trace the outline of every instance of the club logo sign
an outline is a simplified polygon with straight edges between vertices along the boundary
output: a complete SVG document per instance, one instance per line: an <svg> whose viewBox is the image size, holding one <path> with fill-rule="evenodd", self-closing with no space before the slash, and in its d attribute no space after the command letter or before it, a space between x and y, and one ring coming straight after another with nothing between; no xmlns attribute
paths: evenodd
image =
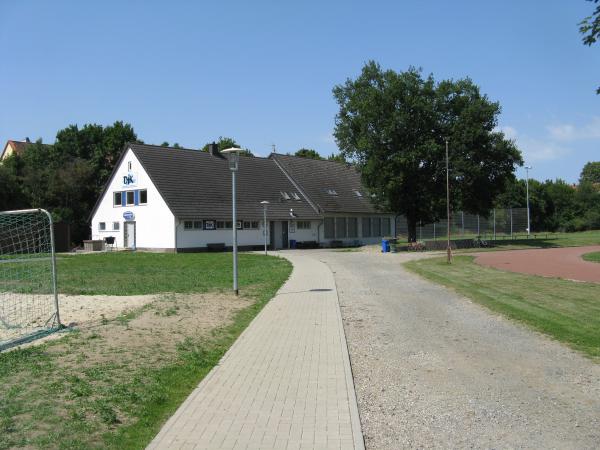
<svg viewBox="0 0 600 450"><path fill-rule="evenodd" d="M128 221L133 220L135 217L134 213L131 211L125 211L123 214L123 218Z"/></svg>
<svg viewBox="0 0 600 450"><path fill-rule="evenodd" d="M128 172L127 174L122 177L122 178L123 187L129 187L136 186L137 182L137 174L136 174L132 172Z"/></svg>

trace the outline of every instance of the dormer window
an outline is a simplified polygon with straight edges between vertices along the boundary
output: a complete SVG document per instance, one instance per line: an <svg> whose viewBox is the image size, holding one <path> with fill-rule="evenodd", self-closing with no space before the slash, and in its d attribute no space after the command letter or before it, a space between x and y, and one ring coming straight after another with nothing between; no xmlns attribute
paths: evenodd
<svg viewBox="0 0 600 450"><path fill-rule="evenodd" d="M360 191L356 190L354 191L357 197L362 197L362 193Z"/></svg>
<svg viewBox="0 0 600 450"><path fill-rule="evenodd" d="M327 192L329 195L333 195L334 196L338 195L336 191L333 189L328 189Z"/></svg>
<svg viewBox="0 0 600 450"><path fill-rule="evenodd" d="M280 193L284 200L289 200L291 199L288 193L286 192L281 191Z"/></svg>
<svg viewBox="0 0 600 450"><path fill-rule="evenodd" d="M298 201L301 200L299 196L296 192L292 192L291 194L295 201L296 200Z"/></svg>

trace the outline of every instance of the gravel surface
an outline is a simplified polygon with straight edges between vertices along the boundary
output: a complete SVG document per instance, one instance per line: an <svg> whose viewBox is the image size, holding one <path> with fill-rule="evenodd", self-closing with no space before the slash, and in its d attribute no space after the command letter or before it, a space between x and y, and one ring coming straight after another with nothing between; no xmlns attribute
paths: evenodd
<svg viewBox="0 0 600 450"><path fill-rule="evenodd" d="M404 270L401 262L421 255L381 254L373 252L334 252L318 251L311 254L328 264L335 274L348 343L365 442L368 449L431 448L600 448L600 366L556 342L524 327L494 314L451 291L426 281Z"/></svg>

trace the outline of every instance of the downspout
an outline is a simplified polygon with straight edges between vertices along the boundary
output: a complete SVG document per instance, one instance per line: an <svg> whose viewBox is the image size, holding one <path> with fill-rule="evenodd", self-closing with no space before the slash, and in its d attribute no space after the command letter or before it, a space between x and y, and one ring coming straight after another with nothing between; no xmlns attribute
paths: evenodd
<svg viewBox="0 0 600 450"><path fill-rule="evenodd" d="M177 229L179 221L178 221L177 217L174 216L174 233L175 253L178 253L178 244L177 240L178 234Z"/></svg>
<svg viewBox="0 0 600 450"><path fill-rule="evenodd" d="M320 246L320 229L321 227L324 223L324 219L321 219L320 223L318 224L317 231L317 242Z"/></svg>

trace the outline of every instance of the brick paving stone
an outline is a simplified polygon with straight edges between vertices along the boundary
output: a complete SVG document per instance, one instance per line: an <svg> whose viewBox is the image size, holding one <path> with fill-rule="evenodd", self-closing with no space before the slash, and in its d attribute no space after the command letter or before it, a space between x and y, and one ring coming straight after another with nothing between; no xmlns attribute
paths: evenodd
<svg viewBox="0 0 600 450"><path fill-rule="evenodd" d="M175 445L182 448L236 449L257 448L263 450L279 448L364 449L349 359L333 275L327 266L308 254L300 252L281 252L295 265L291 277L248 327L219 363L189 396L148 446L149 450L173 449Z"/></svg>

